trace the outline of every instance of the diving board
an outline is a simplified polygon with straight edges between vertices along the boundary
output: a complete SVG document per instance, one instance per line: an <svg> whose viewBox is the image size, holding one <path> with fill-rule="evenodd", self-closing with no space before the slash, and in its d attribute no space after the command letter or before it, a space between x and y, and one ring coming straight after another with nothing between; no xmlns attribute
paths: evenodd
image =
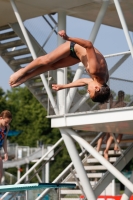
<svg viewBox="0 0 133 200"><path fill-rule="evenodd" d="M43 189L50 188L75 188L76 186L76 184L59 183L33 183L31 184L24 184L10 185L6 185L0 186L0 192L12 192L19 191L32 190L41 189L45 188Z"/></svg>

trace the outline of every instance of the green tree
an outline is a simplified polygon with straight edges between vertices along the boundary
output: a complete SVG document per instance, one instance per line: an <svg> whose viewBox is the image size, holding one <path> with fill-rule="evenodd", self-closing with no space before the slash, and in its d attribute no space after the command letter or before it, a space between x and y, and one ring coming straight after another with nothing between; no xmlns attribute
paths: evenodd
<svg viewBox="0 0 133 200"><path fill-rule="evenodd" d="M3 101L3 105L2 109L8 109L12 112L13 118L10 129L13 130L17 130L22 132L17 136L8 137L11 143L17 143L20 145L33 147L37 145L37 141L40 140L42 141L44 145L47 144L55 144L61 136L59 130L57 129L53 129L51 128L50 119L46 118L47 112L46 114L46 110L43 107L29 91L26 87L22 88L18 88L14 88L10 91L9 91L5 94L1 92L1 94ZM62 171L64 166L64 163L68 163L69 159L67 152L63 150L64 151L59 153L59 154L51 164L51 169L50 167L51 175L51 180L55 178L58 174L58 173ZM7 170L15 175L16 175L16 170L12 169ZM60 163L59 160L60 156L62 156L62 160ZM55 171L55 173L52 173L53 168ZM25 169L22 173L22 175L25 171ZM34 182L35 179L31 180ZM63 160L66 159L66 161ZM22 168L24 167L25 168L23 165ZM54 169L59 169L57 170Z"/></svg>
<svg viewBox="0 0 133 200"><path fill-rule="evenodd" d="M0 89L0 113L1 111L2 113L3 109L4 111L7 106L6 100L5 93L1 87Z"/></svg>
<svg viewBox="0 0 133 200"><path fill-rule="evenodd" d="M59 136L59 131L56 131L53 138L51 139L50 138L52 131L50 124L50 120L46 117L46 111L43 107L29 91L26 87L22 88L14 88L10 91L7 92L6 96L6 100L8 109L12 111L13 119L11 125L11 129L21 131L21 134L17 136L11 137L10 141L12 142L16 142L20 145L36 146L37 142L37 140L40 140L47 144L50 142L54 143L54 142L58 140ZM54 137L56 139L52 140Z"/></svg>

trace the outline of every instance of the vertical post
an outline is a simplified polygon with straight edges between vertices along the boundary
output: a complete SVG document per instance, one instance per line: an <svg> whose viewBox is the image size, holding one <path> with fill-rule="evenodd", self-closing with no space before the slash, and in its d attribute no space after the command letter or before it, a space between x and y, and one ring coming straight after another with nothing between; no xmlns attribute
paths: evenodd
<svg viewBox="0 0 133 200"><path fill-rule="evenodd" d="M26 174L28 172L29 168L29 164L26 164ZM28 200L28 190L25 191L26 200ZM28 180L29 176L27 174L26 179L26 183ZM29 156L29 146L28 149L27 156Z"/></svg>
<svg viewBox="0 0 133 200"><path fill-rule="evenodd" d="M43 165L42 170L42 183L46 182L45 181L45 167ZM42 164L43 164L43 163L42 162Z"/></svg>
<svg viewBox="0 0 133 200"><path fill-rule="evenodd" d="M65 90L60 90L60 92L59 90L57 94L58 96L58 106L60 114L64 114L65 109L65 105L64 102L66 98L65 95ZM66 16L65 12L60 11L58 14L58 30L66 30ZM60 84L65 84L66 77L63 76L67 76L66 70L68 69L66 68L61 68L57 70L57 83ZM59 35L58 38L58 46L64 43L64 41Z"/></svg>
<svg viewBox="0 0 133 200"><path fill-rule="evenodd" d="M17 168L17 180L19 180L21 176L20 167L19 165Z"/></svg>
<svg viewBox="0 0 133 200"><path fill-rule="evenodd" d="M45 169L45 183L49 183L49 168L50 162L48 162L47 164L46 162Z"/></svg>
<svg viewBox="0 0 133 200"><path fill-rule="evenodd" d="M132 57L133 59L133 45L129 34L126 22L121 8L120 4L118 0L114 0L114 4L115 4L118 15L123 29L125 35L129 48L131 52Z"/></svg>
<svg viewBox="0 0 133 200"><path fill-rule="evenodd" d="M94 194L93 190L91 186L85 170L82 163L77 151L74 143L72 139L68 133L67 133L65 129L60 129L61 133L63 138L68 151L72 161L77 173L79 178L85 194L87 199L96 200L96 198Z"/></svg>
<svg viewBox="0 0 133 200"><path fill-rule="evenodd" d="M2 185L5 185L5 170L3 169L2 173L1 171L2 175L1 181ZM11 176L10 178L12 178Z"/></svg>
<svg viewBox="0 0 133 200"><path fill-rule="evenodd" d="M29 168L29 164L26 164L26 174L28 172ZM26 179L26 181L28 181L28 177L29 178L27 174Z"/></svg>
<svg viewBox="0 0 133 200"><path fill-rule="evenodd" d="M28 200L28 191L26 189L25 194L25 200Z"/></svg>
<svg viewBox="0 0 133 200"><path fill-rule="evenodd" d="M113 179L112 182L112 196L115 196L116 195L116 191L115 187L116 189L115 179Z"/></svg>
<svg viewBox="0 0 133 200"><path fill-rule="evenodd" d="M131 195L132 195L132 193L126 186L126 188L121 198L121 200L129 200ZM130 179L130 180L133 184L133 171Z"/></svg>
<svg viewBox="0 0 133 200"><path fill-rule="evenodd" d="M96 199L90 184L85 171L82 164L78 154L75 146L73 142L71 137L61 129L62 130L60 130L66 146L72 159L72 160L75 164L75 168L79 169L77 171L77 172L80 177L80 180L82 180L82 184L85 191L85 193L88 198L89 199L91 195L91 200L95 200ZM66 109L64 107L64 99L66 99L65 94L66 93L62 90L58 92L58 105L60 114L64 114ZM66 16L64 12L59 12L58 15L58 29L61 30L63 29L66 30ZM57 83L60 84L64 84L64 78L66 81L66 76L65 78L64 75L65 73L65 77L67 73L63 71L67 69L58 69L57 72ZM62 44L63 42L62 37L61 39L58 35L58 45ZM88 191L89 189L89 193Z"/></svg>

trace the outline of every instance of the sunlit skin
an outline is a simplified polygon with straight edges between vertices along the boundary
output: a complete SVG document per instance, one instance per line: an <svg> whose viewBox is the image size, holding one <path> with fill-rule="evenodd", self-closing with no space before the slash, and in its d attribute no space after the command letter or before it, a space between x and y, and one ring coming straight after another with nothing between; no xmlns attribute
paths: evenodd
<svg viewBox="0 0 133 200"><path fill-rule="evenodd" d="M67 67L71 66L80 62L82 62L86 70L86 71L91 78L86 78L80 79L69 84L61 85L54 84L52 85L52 89L56 90L56 91L67 88L85 86L83 85L88 85L88 91L91 97L93 97L96 91L99 91L101 87L102 86L106 83L107 83L109 76L106 62L103 56L93 45L90 41L78 38L69 37L64 30L62 30L57 33L66 41L66 42L61 45L55 49L55 50L48 54L37 58L25 67L14 73L10 78L9 83L11 87L15 87L20 85L33 77L48 71L51 70L55 70L60 68ZM70 52L70 42L74 42L75 43L74 50L76 54L79 59L71 57Z"/></svg>
<svg viewBox="0 0 133 200"><path fill-rule="evenodd" d="M5 135L3 146L4 152L4 159L2 162L2 158L0 154L0 184L1 182L3 171L3 161L7 161L8 160L7 145L7 139ZM8 118L6 118L0 117L0 129L4 130L3 131L8 127L9 127L9 125L12 119Z"/></svg>
<svg viewBox="0 0 133 200"><path fill-rule="evenodd" d="M77 85L79 86L83 86L88 85L88 87L87 91L92 99L93 95L94 96L96 91L98 92L100 90L101 84L98 83L98 82L91 80L93 79L84 78L82 79L80 79L76 81L69 84L60 85L56 84L52 84L52 89L58 91L66 88L77 87Z"/></svg>
<svg viewBox="0 0 133 200"><path fill-rule="evenodd" d="M0 128L4 130L7 126L8 127L11 121L12 120L8 118L4 118L0 117Z"/></svg>

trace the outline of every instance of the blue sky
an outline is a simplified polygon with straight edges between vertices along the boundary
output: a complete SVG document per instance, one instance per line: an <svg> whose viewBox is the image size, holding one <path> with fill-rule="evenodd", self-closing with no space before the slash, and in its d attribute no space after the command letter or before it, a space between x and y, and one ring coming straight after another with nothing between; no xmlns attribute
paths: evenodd
<svg viewBox="0 0 133 200"><path fill-rule="evenodd" d="M95 41L94 46L101 51L101 52L104 55L121 52L126 51L129 49L127 44L125 36L123 32L123 30L107 26L103 25L101 25L99 32ZM91 32L93 26L93 22L88 22L88 21L70 17L67 17L67 34L74 37L78 37L86 39L89 39L89 36ZM6 90L10 90L10 87L8 83L9 82L9 78L10 76L13 72L8 66L2 59L0 56L0 63L2 71L1 70L0 77L0 87L2 87L6 92ZM132 33L130 33L132 39Z"/></svg>

